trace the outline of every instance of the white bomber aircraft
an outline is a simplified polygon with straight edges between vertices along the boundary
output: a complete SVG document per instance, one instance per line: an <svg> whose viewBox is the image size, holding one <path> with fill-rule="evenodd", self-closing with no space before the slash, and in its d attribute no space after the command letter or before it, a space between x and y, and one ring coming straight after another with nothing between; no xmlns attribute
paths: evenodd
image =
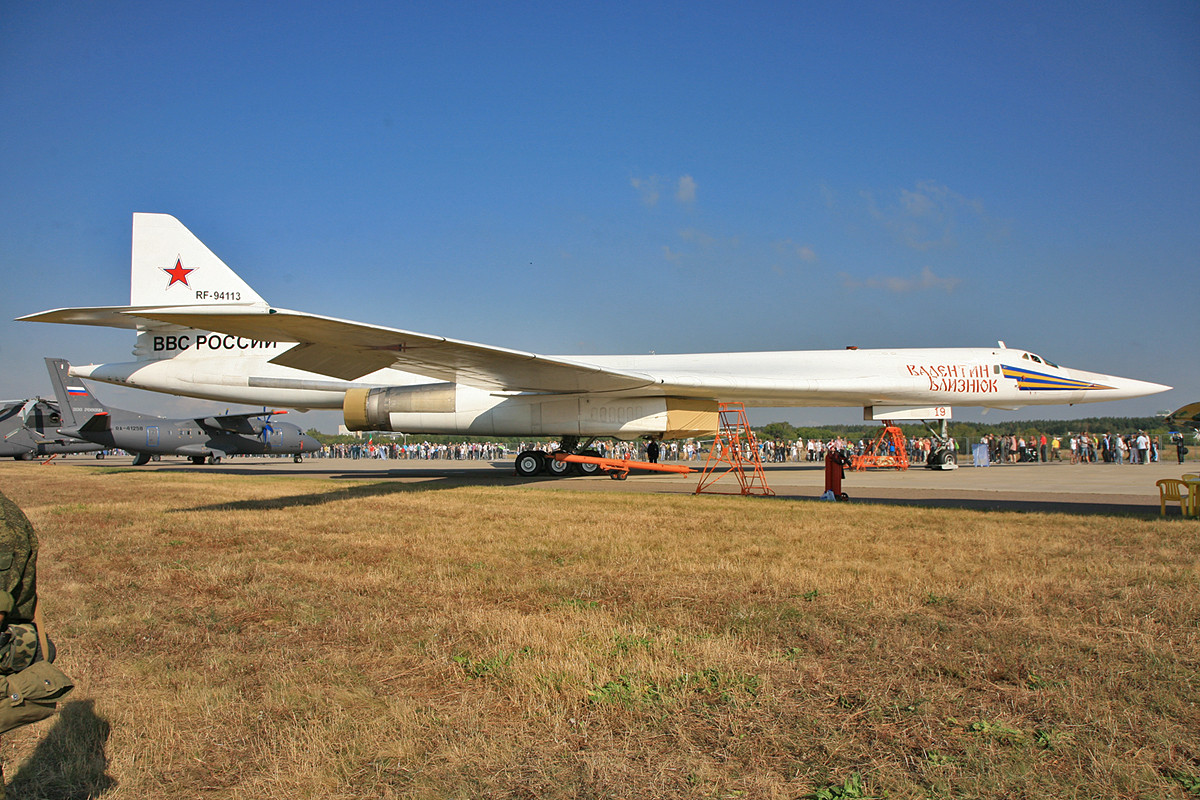
<svg viewBox="0 0 1200 800"><path fill-rule="evenodd" d="M718 427L718 402L736 402L760 407L862 406L867 420L948 418L951 405L1014 409L1030 405L1082 403L1132 398L1165 391L1169 386L1062 367L1028 351L999 347L581 356L548 356L272 307L172 215L134 213L130 305L55 309L18 319L136 329L135 362L73 366L70 374L93 380L206 399L302 409L342 407L348 429L490 436L561 436L565 450L588 454L579 441L595 437L676 438L712 435ZM528 474L562 463L519 458Z"/></svg>

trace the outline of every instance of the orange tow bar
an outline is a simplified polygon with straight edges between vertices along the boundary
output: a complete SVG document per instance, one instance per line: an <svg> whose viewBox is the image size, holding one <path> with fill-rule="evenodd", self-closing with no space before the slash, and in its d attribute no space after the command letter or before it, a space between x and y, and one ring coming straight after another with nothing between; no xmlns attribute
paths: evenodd
<svg viewBox="0 0 1200 800"><path fill-rule="evenodd" d="M631 469L682 474L689 474L695 471L691 467L627 460L629 459L611 459L562 453L553 454L554 460L571 463L594 464L609 475L612 480L626 480Z"/></svg>

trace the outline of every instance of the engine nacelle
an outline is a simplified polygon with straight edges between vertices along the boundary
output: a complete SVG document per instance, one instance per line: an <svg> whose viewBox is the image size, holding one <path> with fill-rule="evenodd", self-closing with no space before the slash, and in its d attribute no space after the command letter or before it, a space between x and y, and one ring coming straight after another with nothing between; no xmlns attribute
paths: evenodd
<svg viewBox="0 0 1200 800"><path fill-rule="evenodd" d="M716 401L686 398L596 395L497 395L487 391L446 382L415 386L347 390L343 408L346 427L351 430L482 436L597 436L632 439L648 436L670 439L715 435L718 425L718 411Z"/></svg>

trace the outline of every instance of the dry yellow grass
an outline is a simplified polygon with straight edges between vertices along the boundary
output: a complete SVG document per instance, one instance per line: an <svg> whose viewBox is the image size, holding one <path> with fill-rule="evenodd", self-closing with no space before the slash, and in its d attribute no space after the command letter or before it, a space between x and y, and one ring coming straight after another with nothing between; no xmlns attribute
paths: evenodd
<svg viewBox="0 0 1200 800"><path fill-rule="evenodd" d="M3 755L13 796L134 798L563 797L800 797L859 774L868 795L896 797L1181 797L1200 780L1200 526L1192 521L1012 514L793 502L734 497L655 496L477 487L438 489L397 482L334 482L2 464L0 482L40 530L42 592L50 623L78 689L59 717L3 737Z"/></svg>

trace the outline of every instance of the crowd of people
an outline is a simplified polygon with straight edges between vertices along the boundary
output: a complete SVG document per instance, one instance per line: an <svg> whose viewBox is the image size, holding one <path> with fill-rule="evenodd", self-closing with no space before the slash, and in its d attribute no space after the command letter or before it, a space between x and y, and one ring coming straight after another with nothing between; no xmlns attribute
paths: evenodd
<svg viewBox="0 0 1200 800"><path fill-rule="evenodd" d="M338 443L325 445L322 449L307 456L318 458L331 458L397 460L493 460L506 458L512 451L503 443L477 443L465 442L453 444L423 442L410 444L392 441L368 441L350 444Z"/></svg>
<svg viewBox="0 0 1200 800"><path fill-rule="evenodd" d="M1093 434L1089 432L1069 433L1064 437L1041 434L1028 436L987 434L980 443L987 446L989 459L993 463L1047 462L1069 460L1073 464L1107 463L1120 464L1146 464L1158 461L1160 446L1157 436L1149 436L1143 431L1126 434Z"/></svg>
<svg viewBox="0 0 1200 800"><path fill-rule="evenodd" d="M824 462L827 453L831 451L840 452L848 457L870 452L874 443L873 439L862 438L855 440L838 437L826 440L814 438L791 441L781 440L768 440L763 443L763 460L776 463L793 462ZM927 437L905 438L906 455L911 463L924 463L933 447L933 440Z"/></svg>
<svg viewBox="0 0 1200 800"><path fill-rule="evenodd" d="M397 460L498 460L529 450L551 452L558 448L558 442L519 442L515 448L501 442L436 444L426 441L415 443L367 440L362 442L330 444L306 457L331 458ZM762 462L784 463L789 462L823 462L828 451L834 450L850 455L865 453L873 443L867 439L852 440L839 437L827 439L761 439L756 442ZM655 460L667 462L692 461L707 457L711 443L689 439L659 442ZM646 441L601 440L591 444L590 448L603 458L649 460ZM928 438L906 439L909 461L922 464L932 447L932 440ZM748 460L753 456L748 446L742 457Z"/></svg>

